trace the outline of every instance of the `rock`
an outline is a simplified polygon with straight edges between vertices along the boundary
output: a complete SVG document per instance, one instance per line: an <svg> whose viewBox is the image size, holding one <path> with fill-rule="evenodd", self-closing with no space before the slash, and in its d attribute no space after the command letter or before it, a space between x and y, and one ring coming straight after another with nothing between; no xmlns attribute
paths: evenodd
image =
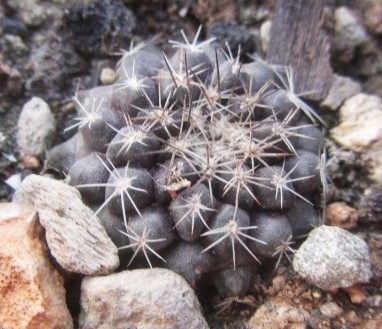
<svg viewBox="0 0 382 329"><path fill-rule="evenodd" d="M370 31L375 34L381 34L382 32L382 2L379 0L373 0L369 1L365 1L364 3L365 8L366 7L364 11L364 18L365 24Z"/></svg>
<svg viewBox="0 0 382 329"><path fill-rule="evenodd" d="M253 52L254 48L254 42L253 37L249 31L245 28L239 25L233 21L217 21L210 25L207 32L207 38L216 37L217 40L223 48L226 48L225 42L228 43L232 52L233 56L236 56L240 45L241 52L242 54L249 53Z"/></svg>
<svg viewBox="0 0 382 329"><path fill-rule="evenodd" d="M55 126L56 126L54 117L47 103L39 97L34 97L23 106L18 122L17 141L21 158L28 156L34 156L38 157L43 155L48 148L52 140L55 130Z"/></svg>
<svg viewBox="0 0 382 329"><path fill-rule="evenodd" d="M310 283L317 286L322 289L327 290L350 287L358 283L364 283L368 282L372 275L368 249L366 243L360 238L340 228L323 225L313 230L309 235L307 239L296 252L293 263L294 270Z"/></svg>
<svg viewBox="0 0 382 329"><path fill-rule="evenodd" d="M333 73L333 77L329 91L325 99L320 105L327 108L331 110L337 110L345 100L352 96L361 92L361 86L350 78L341 76Z"/></svg>
<svg viewBox="0 0 382 329"><path fill-rule="evenodd" d="M26 198L33 202L39 214L40 222L46 231L46 239L52 255L63 268L70 272L81 273L87 275L101 275L110 273L119 266L118 250L108 236L98 217L94 215L93 211L82 203L79 192L74 188L60 181L36 175L30 175L23 181L20 193Z"/></svg>
<svg viewBox="0 0 382 329"><path fill-rule="evenodd" d="M358 210L359 215L359 219L361 223L365 224L382 223L382 185L373 185L372 187L365 191L365 195L361 199Z"/></svg>
<svg viewBox="0 0 382 329"><path fill-rule="evenodd" d="M131 328L147 329L152 328L160 329L175 328L201 329L208 328L207 324L201 313L201 307L192 289L182 277L171 271L164 269L156 268L152 269L140 269L122 272L103 277L87 277L82 281L81 308L79 319L79 328L83 329L104 328L122 329Z"/></svg>
<svg viewBox="0 0 382 329"><path fill-rule="evenodd" d="M349 206L343 202L333 202L326 207L325 212L325 216L327 221L329 225L334 226L340 227L345 229L349 229L355 227L357 222L358 216L357 210Z"/></svg>
<svg viewBox="0 0 382 329"><path fill-rule="evenodd" d="M103 85L112 84L118 77L116 71L108 67L106 67L102 69L100 75L100 81Z"/></svg>
<svg viewBox="0 0 382 329"><path fill-rule="evenodd" d="M0 310L0 328L5 329L19 328L28 329L68 329L73 328L73 322L65 303L65 297L64 280L49 262L47 248L43 241L43 230L38 222L35 210L30 206L12 203L1 203L0 208L0 233L2 240L0 247L0 293L1 297Z"/></svg>
<svg viewBox="0 0 382 329"><path fill-rule="evenodd" d="M262 24L260 28L260 32L261 44L263 52L266 54L268 50L268 47L270 39L270 34L272 23L269 19Z"/></svg>
<svg viewBox="0 0 382 329"><path fill-rule="evenodd" d="M377 97L360 93L346 100L340 109L339 113L340 117L340 124L336 127L332 129L331 134L334 140L341 145L355 152L359 153L370 173L370 178L377 182L382 182L382 105L381 100Z"/></svg>
<svg viewBox="0 0 382 329"><path fill-rule="evenodd" d="M82 75L86 73L90 65L89 61L82 59L77 53L73 46L70 44L68 39L54 32L50 31L44 38L43 42L37 45L32 53L28 64L33 72L26 82L26 88L30 93L39 96L48 94L50 99L61 99L62 95L61 89L65 87L71 77L78 75Z"/></svg>
<svg viewBox="0 0 382 329"><path fill-rule="evenodd" d="M269 302L260 306L255 313L251 318L248 323L248 327L251 329L286 329L290 328L297 329L303 329L307 328L309 315L305 310L299 309L296 308L284 303L274 302Z"/></svg>
<svg viewBox="0 0 382 329"><path fill-rule="evenodd" d="M320 310L323 315L331 319L333 319L337 317L343 313L343 309L340 307L334 302L328 302L320 306Z"/></svg>
<svg viewBox="0 0 382 329"><path fill-rule="evenodd" d="M354 52L356 47L367 41L367 35L362 25L358 21L357 17L353 13L348 7L343 6L337 8L334 13L335 25L335 35L334 40L332 44L337 55L336 59L345 62L349 62L353 58Z"/></svg>

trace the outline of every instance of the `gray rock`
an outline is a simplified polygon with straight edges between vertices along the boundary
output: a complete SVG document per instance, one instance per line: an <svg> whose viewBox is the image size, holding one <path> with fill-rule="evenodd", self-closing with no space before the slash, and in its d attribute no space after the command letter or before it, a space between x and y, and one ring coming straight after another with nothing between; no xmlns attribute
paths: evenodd
<svg viewBox="0 0 382 329"><path fill-rule="evenodd" d="M367 41L367 35L364 28L358 21L356 17L348 7L343 6L336 9L334 14L335 18L335 36L334 41L332 44L336 53L340 55L340 56L335 57L343 62L347 62L351 60L354 54L355 47L356 47Z"/></svg>
<svg viewBox="0 0 382 329"><path fill-rule="evenodd" d="M198 329L209 328L201 313L201 307L192 289L182 277L170 270L155 268L153 269L141 269L117 273L103 277L87 277L83 279L81 290L81 309L79 317L79 328L84 329L103 328L124 329L128 328L151 329L166 329L177 328Z"/></svg>
<svg viewBox="0 0 382 329"><path fill-rule="evenodd" d="M55 124L55 120L47 103L39 97L34 97L23 106L18 122L17 141L21 157L23 158L27 156L35 156L37 157L42 156L49 146L54 134L56 125Z"/></svg>
<svg viewBox="0 0 382 329"><path fill-rule="evenodd" d="M46 238L51 254L64 269L70 272L80 273L88 275L101 275L110 273L119 266L118 250L108 236L98 217L94 216L93 211L82 203L79 192L74 188L60 181L36 175L30 175L23 182L20 192L23 196L34 204L38 212L40 222L46 231Z"/></svg>
<svg viewBox="0 0 382 329"><path fill-rule="evenodd" d="M334 302L328 302L320 306L320 310L323 315L331 319L333 319L337 317L343 313L343 309Z"/></svg>
<svg viewBox="0 0 382 329"><path fill-rule="evenodd" d="M310 315L305 310L299 309L285 303L267 302L259 307L248 323L248 327L251 329L277 329L284 328L303 329L307 328L308 320Z"/></svg>
<svg viewBox="0 0 382 329"><path fill-rule="evenodd" d="M333 74L332 82L328 93L325 99L321 104L321 106L325 107L331 110L337 110L346 99L357 94L361 91L361 86L356 82L349 78L345 77L335 74Z"/></svg>
<svg viewBox="0 0 382 329"><path fill-rule="evenodd" d="M295 254L293 264L294 270L302 276L306 281L323 289L330 290L340 288L350 287L358 283L364 283L368 282L372 275L368 249L366 243L360 238L338 227L331 227L323 225L313 230L308 237Z"/></svg>

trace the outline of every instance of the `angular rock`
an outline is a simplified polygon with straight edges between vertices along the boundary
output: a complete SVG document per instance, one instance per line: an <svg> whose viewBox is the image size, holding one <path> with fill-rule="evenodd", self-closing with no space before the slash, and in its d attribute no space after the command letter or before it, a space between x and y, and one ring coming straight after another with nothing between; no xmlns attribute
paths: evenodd
<svg viewBox="0 0 382 329"><path fill-rule="evenodd" d="M360 238L340 228L327 226L323 225L313 230L308 237L295 254L293 264L294 270L302 276L308 282L322 289L329 290L350 287L358 283L364 283L368 282L372 275L368 249L366 243Z"/></svg>
<svg viewBox="0 0 382 329"><path fill-rule="evenodd" d="M332 226L340 227L345 229L349 229L355 226L358 218L357 210L349 206L343 202L334 202L326 206L325 212L325 216L328 223Z"/></svg>
<svg viewBox="0 0 382 329"><path fill-rule="evenodd" d="M65 297L64 280L48 261L47 248L43 241L43 230L38 222L36 213L33 207L14 203L1 203L0 208L0 235L2 239L0 246L0 328L5 329L21 328L26 329L73 329L73 322L65 303Z"/></svg>
<svg viewBox="0 0 382 329"><path fill-rule="evenodd" d="M361 92L361 86L356 82L350 78L341 76L333 73L333 77L329 91L325 99L321 104L321 106L325 107L331 110L337 110L345 100Z"/></svg>
<svg viewBox="0 0 382 329"><path fill-rule="evenodd" d="M155 268L153 269L141 269L130 271L125 271L102 277L85 277L82 283L81 308L79 319L79 328L83 329L104 328L123 329L130 328L149 329L153 328L160 329L177 328L198 329L209 328L201 313L201 307L192 289L182 277L170 270Z"/></svg>
<svg viewBox="0 0 382 329"><path fill-rule="evenodd" d="M305 310L299 309L296 308L284 303L269 302L260 306L255 313L251 318L248 323L248 327L251 329L277 329L284 328L303 329L307 328L309 315Z"/></svg>
<svg viewBox="0 0 382 329"><path fill-rule="evenodd" d="M336 127L332 129L331 134L334 140L343 146L355 152L360 153L363 161L370 172L370 178L377 182L382 182L382 105L381 100L377 97L372 95L368 95L360 93L346 100L340 109L340 124Z"/></svg>
<svg viewBox="0 0 382 329"><path fill-rule="evenodd" d="M112 242L108 236L98 217L94 215L93 211L82 203L79 192L75 188L68 185L63 182L37 175L30 175L23 182L21 189L21 194L34 203L39 215L40 222L46 231L46 238L51 254L64 269L70 272L80 273L88 275L101 275L111 273L119 264L118 251L116 246Z"/></svg>
<svg viewBox="0 0 382 329"><path fill-rule="evenodd" d="M39 97L34 97L23 106L18 122L17 141L21 158L28 156L34 156L38 157L43 155L48 148L55 131L55 120L47 103Z"/></svg>
<svg viewBox="0 0 382 329"><path fill-rule="evenodd" d="M320 310L323 315L331 319L333 319L342 314L343 313L343 309L334 302L328 302L320 306Z"/></svg>

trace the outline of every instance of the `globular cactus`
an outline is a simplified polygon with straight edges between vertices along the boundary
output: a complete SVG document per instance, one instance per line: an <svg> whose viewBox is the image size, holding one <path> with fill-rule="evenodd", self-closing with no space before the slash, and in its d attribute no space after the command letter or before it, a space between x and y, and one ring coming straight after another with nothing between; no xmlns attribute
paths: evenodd
<svg viewBox="0 0 382 329"><path fill-rule="evenodd" d="M121 250L131 250L129 254L121 251L121 257L128 257L128 266L166 266L182 274L191 284L196 285L204 274L215 272L214 283L225 297L229 296L227 272L238 270L250 273L262 263L270 261L279 263L282 255L291 250L292 240L307 234L319 221L311 197L321 188L323 137L317 123L319 116L293 92L293 73L287 68L276 68L258 61L242 64L239 55L232 55L229 45L224 49L216 45L213 38L198 43L199 29L194 40L190 42L182 31L184 42L170 41L174 51L164 54L152 43L143 43L125 52L117 67L118 78L115 84L78 92L74 99L77 111L77 122L68 129L79 129L72 141L52 149L48 162L68 173L68 182L78 188L85 202L95 210L111 237ZM235 284L241 296L248 285L248 277L237 272Z"/></svg>

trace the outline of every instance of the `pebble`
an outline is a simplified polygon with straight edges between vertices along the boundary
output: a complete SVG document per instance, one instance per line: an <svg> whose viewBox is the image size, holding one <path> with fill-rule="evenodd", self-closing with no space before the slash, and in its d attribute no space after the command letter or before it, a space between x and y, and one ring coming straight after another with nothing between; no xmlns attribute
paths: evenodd
<svg viewBox="0 0 382 329"><path fill-rule="evenodd" d="M181 276L169 270L155 268L153 269L139 269L131 271L125 271L101 277L84 277L81 288L81 309L79 317L79 329L105 328L122 329L130 328L149 329L153 328L158 329L176 328L199 329L209 328L201 312L201 307L193 290Z"/></svg>
<svg viewBox="0 0 382 329"><path fill-rule="evenodd" d="M323 315L331 319L333 319L337 317L343 313L343 309L334 302L328 302L320 306L320 310Z"/></svg>
<svg viewBox="0 0 382 329"><path fill-rule="evenodd" d="M345 6L337 8L334 13L335 23L335 35L334 40L332 44L336 53L340 55L335 58L344 62L349 62L353 58L355 49L358 46L367 41L367 35L363 26L359 23L357 18L349 8Z"/></svg>
<svg viewBox="0 0 382 329"><path fill-rule="evenodd" d="M102 69L100 75L100 82L104 85L113 84L118 77L116 71L108 67L106 67Z"/></svg>
<svg viewBox="0 0 382 329"><path fill-rule="evenodd" d="M324 290L333 290L339 288L350 287L358 283L365 283L369 281L372 276L368 248L365 242L360 238L352 234L341 228L322 225L311 232L306 240L296 252L293 263L294 270L308 282Z"/></svg>
<svg viewBox="0 0 382 329"><path fill-rule="evenodd" d="M365 24L372 33L377 34L381 34L382 32L382 2L379 0L372 0L370 1L365 1L364 4L367 7L364 12L364 16Z"/></svg>
<svg viewBox="0 0 382 329"><path fill-rule="evenodd" d="M33 156L38 157L43 156L45 152L49 147L54 135L56 126L54 117L47 103L39 97L34 97L24 105L20 114L18 121L17 142L20 154L22 159L28 156Z"/></svg>
<svg viewBox="0 0 382 329"><path fill-rule="evenodd" d="M112 243L100 221L94 214L92 210L83 204L81 200L80 193L74 188L60 181L45 177L36 175L29 175L23 182L19 193L26 199L34 203L39 215L40 222L46 231L46 238L51 254L66 271L88 275L103 275L113 272L119 265L118 251L116 246Z"/></svg>
<svg viewBox="0 0 382 329"><path fill-rule="evenodd" d="M248 323L248 327L251 329L277 329L284 328L303 329L307 328L309 316L309 314L304 310L296 308L284 303L274 302L267 302L259 307L251 318Z"/></svg>
<svg viewBox="0 0 382 329"><path fill-rule="evenodd" d="M327 221L329 225L343 228L348 229L355 227L358 219L358 214L357 210L349 206L343 202L333 202L326 207L325 212L325 216Z"/></svg>
<svg viewBox="0 0 382 329"><path fill-rule="evenodd" d="M350 78L342 76L335 74L333 74L331 85L329 89L328 93L324 101L320 105L331 110L337 110L343 103L347 99L352 96L361 92L361 85Z"/></svg>
<svg viewBox="0 0 382 329"><path fill-rule="evenodd" d="M47 251L43 236L43 229L38 222L37 215L33 207L24 204L8 203L0 203L0 234L2 238L0 246L0 293L1 297L0 312L0 328L50 329L54 328L73 329L73 322L66 305L66 293L64 287L64 280L49 262Z"/></svg>
<svg viewBox="0 0 382 329"><path fill-rule="evenodd" d="M270 33L272 25L272 21L268 20L261 25L260 30L260 34L262 50L265 54L268 52L268 48L270 39Z"/></svg>
<svg viewBox="0 0 382 329"><path fill-rule="evenodd" d="M331 135L336 142L354 152L359 153L366 167L370 173L370 177L373 181L382 183L382 102L377 96L360 93L345 101L339 111L339 125L335 127L331 130Z"/></svg>

